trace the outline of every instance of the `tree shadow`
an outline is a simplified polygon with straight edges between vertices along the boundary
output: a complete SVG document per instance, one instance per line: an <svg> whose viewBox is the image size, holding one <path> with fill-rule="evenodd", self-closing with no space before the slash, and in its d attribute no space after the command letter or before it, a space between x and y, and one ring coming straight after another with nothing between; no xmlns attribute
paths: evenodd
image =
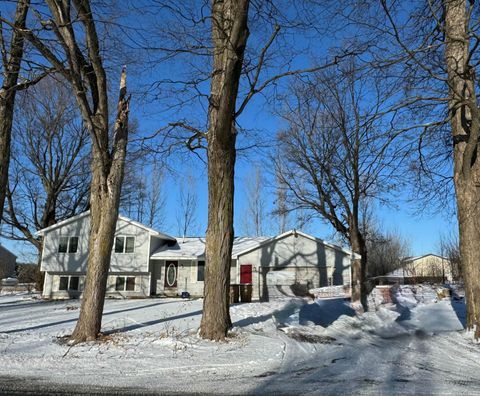
<svg viewBox="0 0 480 396"><path fill-rule="evenodd" d="M59 304L63 303L63 301L57 300L43 300L39 299L35 301L20 301L22 300L11 302L0 302L1 308L1 309L8 308L21 308L40 304L45 305L50 305Z"/></svg>
<svg viewBox="0 0 480 396"><path fill-rule="evenodd" d="M1 333L9 334L22 332L27 331L40 329L69 323L75 322L79 319L76 317L68 319L49 323L46 323L22 328L3 331ZM148 308L160 305L169 304L177 301L168 301L166 302L159 302L147 305L143 305L135 307L117 310L103 313L103 317L114 314L132 311Z"/></svg>
<svg viewBox="0 0 480 396"><path fill-rule="evenodd" d="M123 333L138 329L156 325L162 323L169 322L174 320L183 319L192 316L200 315L204 311L200 310L195 311L187 313L174 316L166 317L145 322L140 322L127 326L121 328L104 331L103 334L107 335L119 333Z"/></svg>
<svg viewBox="0 0 480 396"><path fill-rule="evenodd" d="M268 314L255 317L250 317L239 320L233 323L233 327L245 327L254 324L264 322L270 319L274 318L277 323L284 323L288 317L292 315L299 306L297 303L292 302L292 303L286 305L283 309L274 311L273 313Z"/></svg>
<svg viewBox="0 0 480 396"><path fill-rule="evenodd" d="M401 315L397 317L395 321L398 322L407 321L405 320L410 320L412 315L411 316L411 311L408 307L397 304L396 307L396 311Z"/></svg>
<svg viewBox="0 0 480 396"><path fill-rule="evenodd" d="M261 280L258 284L258 293L261 301L268 301L272 298L286 296L293 296L304 297L309 295L309 290L313 288L322 287L330 285L342 285L349 281L344 276L349 266L349 255L336 246L325 243L322 239L306 237L301 234L293 233L282 238L273 240L261 247L259 273ZM283 243L288 238L293 240L289 243ZM347 255L348 264L344 263Z"/></svg>
<svg viewBox="0 0 480 396"><path fill-rule="evenodd" d="M453 295L450 301L452 308L461 324L465 330L467 326L467 317L465 299L462 297L453 297Z"/></svg>
<svg viewBox="0 0 480 396"><path fill-rule="evenodd" d="M332 298L330 299L319 299L312 303L303 305L300 309L299 316L299 325L305 325L311 323L325 327L329 326L341 316L346 315L352 317L356 315L355 311L348 303L348 301L343 298Z"/></svg>
<svg viewBox="0 0 480 396"><path fill-rule="evenodd" d="M445 362L436 360L436 356L430 349L430 345L422 337L415 334L411 334L397 339L367 341L363 338L358 340L349 338L333 340L329 343L317 344L316 351L303 359L298 355L292 354L292 358L285 357L277 371L268 371L258 376L268 378L254 389L250 394L318 394L323 393L329 395L368 394L415 394L416 386L423 390L428 389L428 394L435 394L440 382L432 375L418 374L412 379L412 364L421 373L429 374L436 366L440 366ZM301 351L308 342L301 342L294 340L288 340L290 350ZM408 347L413 343L421 357L418 362L411 363L411 351Z"/></svg>

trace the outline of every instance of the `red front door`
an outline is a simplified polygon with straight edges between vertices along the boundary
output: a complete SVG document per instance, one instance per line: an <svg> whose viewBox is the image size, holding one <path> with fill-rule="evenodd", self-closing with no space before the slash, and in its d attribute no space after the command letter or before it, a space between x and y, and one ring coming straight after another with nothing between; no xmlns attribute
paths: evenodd
<svg viewBox="0 0 480 396"><path fill-rule="evenodd" d="M252 282L252 265L250 264L240 265L240 284L251 284Z"/></svg>

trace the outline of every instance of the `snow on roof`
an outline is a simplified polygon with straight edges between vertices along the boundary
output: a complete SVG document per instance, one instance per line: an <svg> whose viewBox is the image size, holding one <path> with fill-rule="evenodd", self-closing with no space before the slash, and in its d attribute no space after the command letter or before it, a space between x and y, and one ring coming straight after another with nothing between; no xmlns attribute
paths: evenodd
<svg viewBox="0 0 480 396"><path fill-rule="evenodd" d="M179 258L188 259L192 259L203 258L205 254L205 237L176 237L177 243L172 246L163 246L151 255L151 259L175 259ZM267 237L238 237L234 239L232 253L232 257L236 258L236 257L240 252L257 247L264 241L270 239Z"/></svg>
<svg viewBox="0 0 480 396"><path fill-rule="evenodd" d="M205 237L176 237L177 244L170 246L163 246L151 255L151 259L179 259L177 258L190 259L203 258L205 254ZM241 255L248 253L260 247L291 235L300 235L329 247L343 252L349 255L353 253L349 250L327 242L297 230L291 230L274 237L238 237L234 239L232 251L232 258L236 259Z"/></svg>
<svg viewBox="0 0 480 396"><path fill-rule="evenodd" d="M274 237L270 238L265 238L259 243L255 246L248 247L243 250L238 251L236 254L232 252L232 256L235 258L240 255L247 253L259 247L284 238L293 235L297 236L299 235L303 237L324 245L333 249L341 251L351 256L352 251L348 249L342 247L325 241L321 239L305 233L295 229L293 229ZM360 255L356 254L355 253L355 257L360 258Z"/></svg>
<svg viewBox="0 0 480 396"><path fill-rule="evenodd" d="M431 253L427 253L422 255L416 256L403 257L403 261L408 262L410 262L418 260L423 258L432 256L435 257L442 258L440 259L448 260L448 258L437 254Z"/></svg>
<svg viewBox="0 0 480 396"><path fill-rule="evenodd" d="M403 277L405 276L404 271L405 270L401 267L390 272L385 275L387 277Z"/></svg>

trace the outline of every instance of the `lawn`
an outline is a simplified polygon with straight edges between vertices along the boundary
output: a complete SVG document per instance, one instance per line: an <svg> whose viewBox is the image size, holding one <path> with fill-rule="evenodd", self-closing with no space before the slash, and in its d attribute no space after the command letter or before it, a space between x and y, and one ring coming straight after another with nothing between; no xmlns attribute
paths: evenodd
<svg viewBox="0 0 480 396"><path fill-rule="evenodd" d="M107 300L105 305L101 340L72 347L65 344L62 337L72 333L79 311L79 301L41 301L31 294L0 295L0 379L35 380L47 384L74 384L79 391L84 386L100 386L109 389L132 389L155 393L264 394L337 394L406 393L410 394L467 393L480 393L480 348L472 339L472 335L464 330L464 300L446 299L437 302L430 287L405 287L398 292L397 303L378 307L375 311L358 316L344 299L308 300L289 298L263 303L237 304L230 307L234 325L227 343L202 341L197 334L202 308L202 300L160 299Z"/></svg>

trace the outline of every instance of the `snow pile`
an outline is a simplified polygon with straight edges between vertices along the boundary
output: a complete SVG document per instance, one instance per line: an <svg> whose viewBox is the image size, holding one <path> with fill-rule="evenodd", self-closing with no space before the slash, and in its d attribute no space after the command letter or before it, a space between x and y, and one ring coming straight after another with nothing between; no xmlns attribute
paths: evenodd
<svg viewBox="0 0 480 396"><path fill-rule="evenodd" d="M399 313L386 308L380 308L379 310L371 312L365 312L364 314L352 317L346 316L342 316L327 328L327 334L337 338L340 337L344 338L359 339L363 337L367 334L375 335L384 338L392 338L408 334L408 330L396 321L400 315Z"/></svg>
<svg viewBox="0 0 480 396"><path fill-rule="evenodd" d="M415 287L407 286L402 286L396 288L392 290L393 294L393 301L399 305L406 308L411 309L418 305L420 297L423 301L423 296L421 292L417 294L417 290Z"/></svg>
<svg viewBox="0 0 480 396"><path fill-rule="evenodd" d="M267 303L259 303L241 304L232 306L230 310L231 316L240 319L233 322L235 331L240 327L247 330L262 331L275 331L277 328L285 323L298 322L298 313L300 309L306 302L300 298L283 298L281 299L273 300Z"/></svg>
<svg viewBox="0 0 480 396"><path fill-rule="evenodd" d="M334 286L329 286L310 289L309 292L312 295L316 298L327 297L345 297L350 294L349 293L349 288L345 286L341 285L338 285Z"/></svg>

